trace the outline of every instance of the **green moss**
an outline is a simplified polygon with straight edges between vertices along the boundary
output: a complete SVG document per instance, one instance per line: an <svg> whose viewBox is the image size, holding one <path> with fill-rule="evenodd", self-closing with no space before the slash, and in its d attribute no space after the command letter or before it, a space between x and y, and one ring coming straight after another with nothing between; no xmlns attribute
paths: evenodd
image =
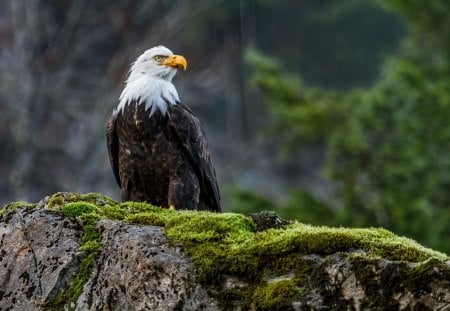
<svg viewBox="0 0 450 311"><path fill-rule="evenodd" d="M97 256L98 251L90 251L82 261L80 265L80 269L76 276L72 280L69 286L62 291L53 301L50 301L45 304L42 309L45 310L74 310L77 300L83 290L84 286L89 279L91 275L93 265Z"/></svg>
<svg viewBox="0 0 450 311"><path fill-rule="evenodd" d="M75 193L69 192L58 192L50 197L48 200L47 207L50 209L58 210L64 205L68 203L79 202L85 202L93 204L99 207L117 206L118 204L117 202L110 198L101 194L94 193L82 194Z"/></svg>
<svg viewBox="0 0 450 311"><path fill-rule="evenodd" d="M80 265L80 269L71 282L55 299L46 303L43 308L45 310L61 310L65 309L74 310L74 307L82 291L84 286L91 276L92 268L101 246L99 239L99 234L96 225L98 218L90 214L83 214L83 212L92 213L95 207L91 204L83 202L79 203L69 203L63 206L60 210L64 213L80 216L83 223L83 234L79 250L85 253Z"/></svg>
<svg viewBox="0 0 450 311"><path fill-rule="evenodd" d="M96 206L90 203L82 201L78 202L74 202L65 204L61 209L60 209L63 214L68 217L75 217L90 213L96 210Z"/></svg>
<svg viewBox="0 0 450 311"><path fill-rule="evenodd" d="M266 231L255 233L249 220L240 214L222 214L182 212L178 212L165 223L165 233L173 241L185 244L195 263L202 267L202 277L209 279L223 272L243 274L250 278L257 278L261 269L265 268L273 269L278 267L279 272L283 273L295 267L288 262L275 265L275 259L288 258L292 253L296 256L310 254L330 255L339 252L351 252L359 249L364 251L369 256L383 257L387 259L418 262L434 256L441 259L447 258L444 254L424 248L415 242L405 238L398 237L383 229L356 229L317 227L298 223L284 229L270 229ZM289 262L296 263L293 257Z"/></svg>
<svg viewBox="0 0 450 311"><path fill-rule="evenodd" d="M301 291L294 280L284 280L277 282L269 283L256 287L252 299L255 306L259 310L288 310L292 309L292 301L298 301L301 295Z"/></svg>
<svg viewBox="0 0 450 311"><path fill-rule="evenodd" d="M165 210L147 203L137 202L125 202L121 204L120 203L120 207L125 210L128 214L134 214L146 212L156 212L160 213L171 212L170 210Z"/></svg>
<svg viewBox="0 0 450 311"><path fill-rule="evenodd" d="M187 253L191 257L200 282L219 293L222 308L234 309L230 301L239 299L242 309L254 308L264 310L273 310L280 306L287 310L293 307L291 303L301 296L311 278L327 278L323 271L316 270L313 257L308 258L302 255L317 254L326 259L328 255L339 253L348 258L358 271L358 275L362 278L367 275L368 285L375 269L369 268L380 258L401 262L442 262L449 259L446 255L426 248L412 240L398 236L386 230L377 228L359 229L320 227L299 223L293 223L280 229L274 229L258 232L252 220L240 214L228 213L219 214L201 211L176 211L161 209L145 203L124 202L120 204L103 195L89 194L57 193L49 199L49 208L70 217L76 217L82 221L84 232L80 249L86 253L80 270L69 287L60 294L53 304L57 309L76 301L85 283L90 277L91 269L100 248L99 235L96 224L99 219L108 218L141 225L154 225L164 227L165 234L174 245L183 245ZM223 276L233 276L252 285L243 288L223 289ZM411 272L411 282L416 278L421 278L422 272L431 273L419 264L416 270ZM269 276L275 277L292 273L292 278L270 283ZM448 269L444 263L441 269Z"/></svg>
<svg viewBox="0 0 450 311"><path fill-rule="evenodd" d="M13 202L9 204L8 204L1 209L0 210L0 221L7 222L8 222L13 215L15 210L19 208L35 208L37 204L21 201L17 201L19 202Z"/></svg>
<svg viewBox="0 0 450 311"><path fill-rule="evenodd" d="M46 303L43 307L44 310L59 310L66 309L73 310L77 300L81 293L85 284L90 278L93 266L101 246L99 239L99 233L96 227L98 220L105 214L111 214L111 210L118 206L118 203L106 197L100 195L90 194L85 195L70 193L58 193L50 198L48 206L54 210L68 217L77 218L83 223L83 234L79 251L84 252L84 257L80 265L80 269L71 282L56 298ZM120 211L113 213L120 216Z"/></svg>
<svg viewBox="0 0 450 311"><path fill-rule="evenodd" d="M347 252L350 250L360 249L366 251L370 254L392 260L400 260L416 262L421 261L434 256L446 259L446 255L439 252L428 249L420 245L416 242L410 239L399 237L384 229L359 229L318 227L299 223L291 225L285 230L277 230L271 229L255 235L252 244L255 248L255 251L261 254L281 254L287 251L294 251L301 254L316 254L327 255L339 252Z"/></svg>
<svg viewBox="0 0 450 311"><path fill-rule="evenodd" d="M323 257L337 253L346 254L350 257L357 254L366 260L364 264L383 258L394 261L409 262L421 262L430 258L440 261L447 260L447 255L423 247L414 241L394 234L386 230L377 228L359 229L319 227L298 223L291 224L283 229L271 229L261 232L256 232L255 227L250 219L240 214L218 214L206 212L180 211L172 211L153 209L148 211L127 216L126 221L139 224L164 226L167 237L174 243L184 245L197 270L200 281L220 292L222 308L233 309L229 302L238 299L244 309L255 307L262 310L285 309L293 308L291 304L306 290L301 285L307 283L313 274L316 279L329 277L322 271L315 271L314 264L301 255L317 254ZM224 275L233 275L252 284L260 284L240 289L223 290L221 281ZM291 272L295 274L292 280L273 283L266 283L267 274L282 275Z"/></svg>
<svg viewBox="0 0 450 311"><path fill-rule="evenodd" d="M13 202L9 204L8 204L1 210L4 211L8 211L6 210L13 211L20 207L33 208L37 205L36 204L22 201L17 201L19 202Z"/></svg>
<svg viewBox="0 0 450 311"><path fill-rule="evenodd" d="M146 225L161 226L162 228L165 224L165 219L163 216L153 212L143 212L145 213L132 214L126 217L125 221L137 224Z"/></svg>

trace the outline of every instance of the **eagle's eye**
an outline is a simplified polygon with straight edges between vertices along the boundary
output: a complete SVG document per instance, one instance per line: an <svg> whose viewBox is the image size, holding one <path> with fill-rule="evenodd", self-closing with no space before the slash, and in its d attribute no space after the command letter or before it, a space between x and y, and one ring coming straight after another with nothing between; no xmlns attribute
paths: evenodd
<svg viewBox="0 0 450 311"><path fill-rule="evenodd" d="M154 59L158 62L160 62L167 58L167 56L160 55L156 55L155 57L154 55Z"/></svg>

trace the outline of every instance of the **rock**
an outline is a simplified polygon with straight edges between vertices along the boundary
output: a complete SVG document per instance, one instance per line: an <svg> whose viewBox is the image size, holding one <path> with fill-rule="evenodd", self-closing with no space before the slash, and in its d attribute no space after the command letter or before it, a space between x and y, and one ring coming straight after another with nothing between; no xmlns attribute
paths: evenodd
<svg viewBox="0 0 450 311"><path fill-rule="evenodd" d="M450 261L446 255L424 248L413 241L396 236L383 229L337 229L284 222L271 212L252 216L256 223L239 214L221 214L162 210L143 203L118 203L106 197L94 194L84 195L61 193L45 199L38 204L15 203L0 212L0 310L446 310L450 310Z"/></svg>
<svg viewBox="0 0 450 311"><path fill-rule="evenodd" d="M259 231L264 231L268 229L273 228L277 229L281 228L289 223L278 216L275 212L271 211L264 211L262 212L249 214L248 217L252 219L256 226L256 230Z"/></svg>
<svg viewBox="0 0 450 311"><path fill-rule="evenodd" d="M194 273L191 262L179 248L169 246L169 242L163 233L161 227L131 225L109 220L103 220L98 223L101 231L101 240L102 248L91 277L78 301L76 310L208 310L217 310L217 303L207 295L206 290L196 283L193 277Z"/></svg>
<svg viewBox="0 0 450 311"><path fill-rule="evenodd" d="M78 270L83 254L79 251L81 235L81 226L77 221L66 218L49 211L26 208L19 208L13 213L3 215L3 220L0 225L0 310L33 310L49 299L53 298L70 283L72 277Z"/></svg>

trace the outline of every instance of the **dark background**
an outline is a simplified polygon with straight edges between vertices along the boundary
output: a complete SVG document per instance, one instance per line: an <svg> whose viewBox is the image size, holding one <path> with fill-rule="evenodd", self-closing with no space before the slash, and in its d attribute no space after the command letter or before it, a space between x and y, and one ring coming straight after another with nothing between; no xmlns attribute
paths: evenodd
<svg viewBox="0 0 450 311"><path fill-rule="evenodd" d="M119 193L107 157L104 133L106 121L117 103L130 63L148 48L162 44L188 59L188 70L179 74L174 81L183 102L194 110L204 124L218 175L225 210L243 212L272 209L285 217L315 224L357 226L382 226L443 251L450 251L450 211L450 3L446 1L269 0L228 1L212 0L173 1L83 0L52 0L30 1L0 0L0 204L19 200L34 201L57 191L100 192L118 199Z"/></svg>

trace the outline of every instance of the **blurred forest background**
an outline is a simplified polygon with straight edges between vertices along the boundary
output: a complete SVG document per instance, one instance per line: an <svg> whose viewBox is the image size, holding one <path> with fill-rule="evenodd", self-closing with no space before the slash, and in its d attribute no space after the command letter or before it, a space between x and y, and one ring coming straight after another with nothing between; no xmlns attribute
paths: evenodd
<svg viewBox="0 0 450 311"><path fill-rule="evenodd" d="M0 204L20 200L35 201L56 191L101 192L118 199L119 194L107 156L104 134L106 121L117 103L130 63L146 49L161 44L186 57L190 66L174 80L183 102L194 110L205 126L220 183L224 210L244 212L272 209L284 217L314 224L352 226L381 226L419 241L427 246L450 253L450 0L394 0L173 0L34 0L0 0Z"/></svg>

